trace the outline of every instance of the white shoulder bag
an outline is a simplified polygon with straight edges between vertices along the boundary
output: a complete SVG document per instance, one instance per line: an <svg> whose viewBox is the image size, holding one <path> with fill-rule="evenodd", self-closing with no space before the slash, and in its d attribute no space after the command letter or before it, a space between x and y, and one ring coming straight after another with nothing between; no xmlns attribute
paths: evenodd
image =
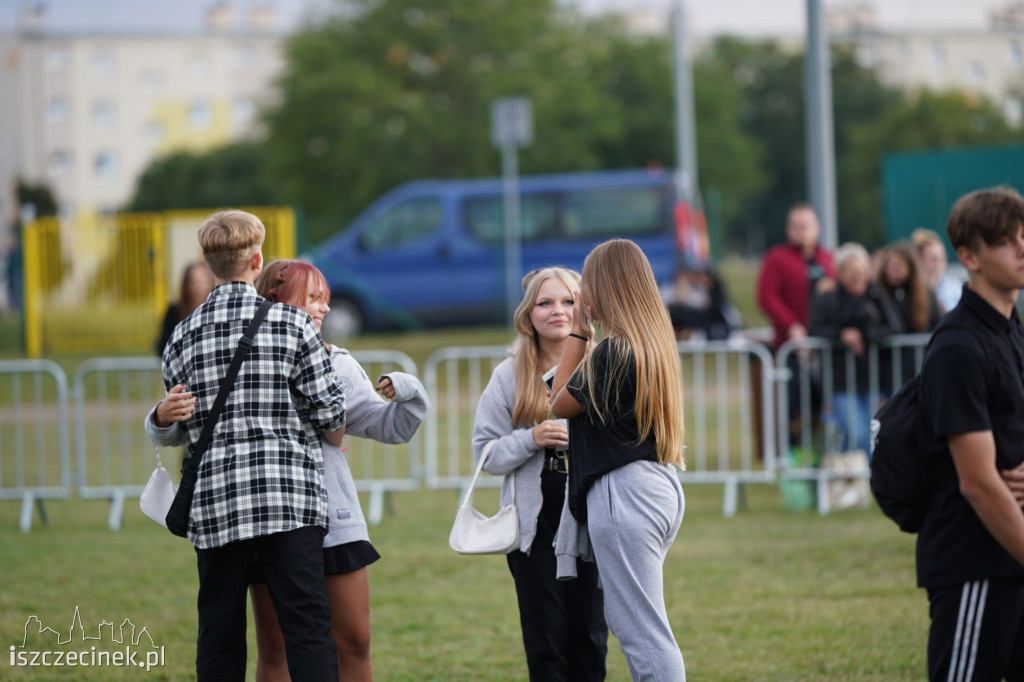
<svg viewBox="0 0 1024 682"><path fill-rule="evenodd" d="M140 507L144 514L166 529L166 516L175 497L177 489L169 473L162 464L159 453L158 448L154 446L157 465L140 496Z"/></svg>
<svg viewBox="0 0 1024 682"><path fill-rule="evenodd" d="M502 507L496 515L489 517L485 516L469 504L471 499L476 482L493 445L494 440L485 447L465 497L457 513L449 539L449 544L452 549L462 554L506 554L518 548L520 543L520 535L517 509L514 503L515 497L515 471L511 473L510 487L513 503Z"/></svg>

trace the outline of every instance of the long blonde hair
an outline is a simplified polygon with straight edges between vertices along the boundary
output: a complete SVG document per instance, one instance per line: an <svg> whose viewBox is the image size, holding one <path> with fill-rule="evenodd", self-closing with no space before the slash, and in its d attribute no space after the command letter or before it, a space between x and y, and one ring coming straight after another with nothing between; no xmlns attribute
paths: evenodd
<svg viewBox="0 0 1024 682"><path fill-rule="evenodd" d="M884 250L878 268L877 280L890 295L897 288L903 285L909 299L907 308L909 315L909 333L923 332L927 329L931 312L927 286L925 282L916 250L910 242L901 241L891 245ZM885 271L889 261L894 258L903 259L908 271L907 280L903 283L890 283Z"/></svg>
<svg viewBox="0 0 1024 682"><path fill-rule="evenodd" d="M684 415L682 393L682 371L674 333L647 258L634 242L623 239L613 239L596 246L586 258L582 275L591 314L603 327L607 340L613 347L614 364L609 367L603 396L594 395L595 378L592 358L585 358L571 381L575 385L581 376L590 401L602 422L608 418L615 394L626 378L630 369L635 369L636 383L635 412L641 442L654 433L659 463L675 463L683 468Z"/></svg>
<svg viewBox="0 0 1024 682"><path fill-rule="evenodd" d="M563 267L548 267L528 273L522 280L524 295L514 314L513 323L518 334L513 344L512 352L515 359L515 370L517 386L516 397L512 418L515 425L534 424L547 418L551 408L546 395L547 389L540 377L547 368L539 368L539 355L540 339L532 323L530 315L536 303L541 286L550 278L555 278L562 282L569 292L579 291L581 279L577 272Z"/></svg>

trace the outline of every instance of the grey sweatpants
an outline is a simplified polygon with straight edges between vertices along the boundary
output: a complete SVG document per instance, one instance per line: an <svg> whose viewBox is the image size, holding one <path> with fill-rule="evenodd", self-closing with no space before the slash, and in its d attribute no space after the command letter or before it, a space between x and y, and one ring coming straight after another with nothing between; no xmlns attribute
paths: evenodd
<svg viewBox="0 0 1024 682"><path fill-rule="evenodd" d="M598 479L587 494L587 508L589 533L604 592L606 621L619 641L634 681L685 682L685 671L683 658L668 621L664 599L663 562L682 522L685 503L682 489L674 468L647 461L638 461L615 470Z"/></svg>

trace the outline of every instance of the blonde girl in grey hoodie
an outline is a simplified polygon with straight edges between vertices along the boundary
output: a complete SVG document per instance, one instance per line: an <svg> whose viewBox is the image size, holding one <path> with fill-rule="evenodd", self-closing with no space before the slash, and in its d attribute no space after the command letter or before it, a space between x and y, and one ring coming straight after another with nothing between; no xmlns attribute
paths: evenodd
<svg viewBox="0 0 1024 682"><path fill-rule="evenodd" d="M607 645L607 630L595 564L578 561L576 581L557 581L553 543L565 498L569 441L566 423L550 415L547 390L541 376L556 365L569 336L574 313L573 292L579 288L579 274L563 268L547 268L529 273L523 280L524 298L515 313L514 322L518 334L510 357L496 367L479 401L473 435L474 454L478 461L486 449L488 456L483 468L491 474L504 476L500 504L512 503L511 478L515 479L515 498L520 524L520 546L506 556L516 588L530 680L604 680Z"/></svg>

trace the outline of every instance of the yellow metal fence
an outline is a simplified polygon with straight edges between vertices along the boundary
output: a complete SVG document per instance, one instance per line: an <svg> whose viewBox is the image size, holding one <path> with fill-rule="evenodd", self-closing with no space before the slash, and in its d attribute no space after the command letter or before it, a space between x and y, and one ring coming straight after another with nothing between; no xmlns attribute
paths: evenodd
<svg viewBox="0 0 1024 682"><path fill-rule="evenodd" d="M45 354L74 353L149 352L153 349L167 305L178 296L180 276L187 263L202 259L196 234L210 210L193 210L109 215L81 215L70 218L43 218L30 223L23 232L26 346L29 357L38 358ZM267 231L263 252L266 262L279 258L294 258L296 250L295 214L287 207L245 208L261 218Z"/></svg>

